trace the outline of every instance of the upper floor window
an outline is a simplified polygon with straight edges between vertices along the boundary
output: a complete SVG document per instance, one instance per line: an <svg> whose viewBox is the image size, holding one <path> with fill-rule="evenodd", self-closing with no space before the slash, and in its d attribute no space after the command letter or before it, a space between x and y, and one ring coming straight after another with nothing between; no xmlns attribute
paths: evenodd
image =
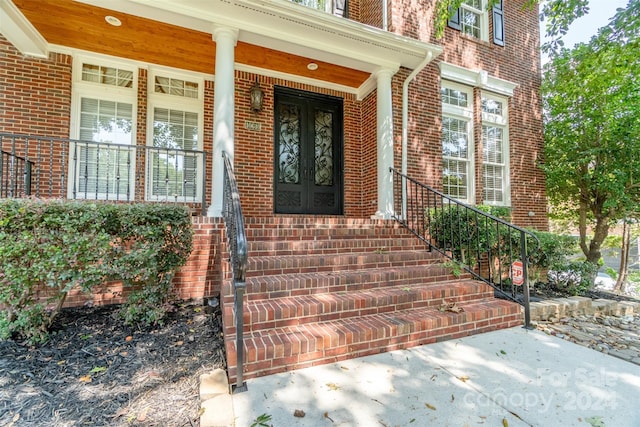
<svg viewBox="0 0 640 427"><path fill-rule="evenodd" d="M489 14L487 6L487 0L463 0L460 7L451 16L448 25L452 28L459 30L463 33L480 40L489 41ZM493 42L498 45L504 46L504 23L503 0L499 0L494 5L492 10L493 32Z"/></svg>
<svg viewBox="0 0 640 427"><path fill-rule="evenodd" d="M348 0L291 0L295 3L299 4L318 10L324 11L331 14L342 17L347 17L347 8Z"/></svg>

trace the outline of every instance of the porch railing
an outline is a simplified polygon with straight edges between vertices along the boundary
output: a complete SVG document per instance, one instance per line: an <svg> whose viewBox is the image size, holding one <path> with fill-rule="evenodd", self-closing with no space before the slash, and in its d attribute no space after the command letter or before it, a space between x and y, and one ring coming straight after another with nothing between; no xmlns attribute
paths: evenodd
<svg viewBox="0 0 640 427"><path fill-rule="evenodd" d="M390 168L393 178L395 219L428 245L429 249L436 250L478 279L492 286L498 295L514 301L524 306L526 328L530 328L530 316L528 274L529 255L539 248L540 243L536 236L529 231L468 205L462 203L395 170Z"/></svg>
<svg viewBox="0 0 640 427"><path fill-rule="evenodd" d="M223 216L226 228L233 277L234 307L236 328L237 380L233 390L237 392L246 391L246 385L243 379L244 351L244 342L243 337L244 323L243 319L244 311L244 296L246 288L245 274L247 266L248 254L248 247L239 193L235 176L230 160L227 154L223 152L224 164Z"/></svg>
<svg viewBox="0 0 640 427"><path fill-rule="evenodd" d="M202 214L206 214L206 152L198 150L187 150L176 147L161 147L142 145L129 145L58 138L0 133L0 146L3 152L0 187L7 190L0 193L0 197L20 197L31 195L42 198L61 198L85 200L100 200L122 202L140 201L181 203L195 208L199 207Z"/></svg>
<svg viewBox="0 0 640 427"><path fill-rule="evenodd" d="M0 151L0 198L31 196L31 186L33 162L27 160L23 157L18 156L14 153L10 152Z"/></svg>

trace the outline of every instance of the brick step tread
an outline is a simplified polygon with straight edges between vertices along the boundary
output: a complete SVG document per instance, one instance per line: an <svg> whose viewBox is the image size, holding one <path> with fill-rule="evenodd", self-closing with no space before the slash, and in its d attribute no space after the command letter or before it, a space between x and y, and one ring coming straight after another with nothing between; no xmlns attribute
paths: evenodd
<svg viewBox="0 0 640 427"><path fill-rule="evenodd" d="M370 315L366 316L264 330L244 334L244 345L246 378L319 364L326 363L443 340L504 327L516 326L522 322L521 307L515 303L503 300L493 300L460 305L464 311L458 312L441 311L436 308L430 307ZM235 353L234 336L227 336L227 350ZM235 375L235 365L230 370L231 376ZM234 361L235 355L227 360Z"/></svg>
<svg viewBox="0 0 640 427"><path fill-rule="evenodd" d="M366 218L325 217L314 216L312 217L295 215L297 216L280 216L258 217L245 217L245 226L247 229L272 228L284 228L288 229L293 228L341 228L368 229L372 228L379 229L399 229L406 230L402 225L393 220L382 220Z"/></svg>
<svg viewBox="0 0 640 427"><path fill-rule="evenodd" d="M482 282L470 279L462 281L458 280L431 284L414 284L402 286L392 286L375 289L366 289L348 292L338 292L248 301L245 306L245 313L244 317L245 331L296 325L307 323L353 317L424 307L434 307L438 308L447 303L459 304L492 300L495 292L492 287Z"/></svg>
<svg viewBox="0 0 640 427"><path fill-rule="evenodd" d="M466 273L459 276L452 275L451 269L436 263L410 266L406 267L394 267L372 268L364 270L356 269L336 271L327 271L247 277L246 284L246 296L250 300L274 298L336 292L351 292L363 289L371 289L383 287L433 283L469 279L470 275ZM222 286L226 288L231 285L227 282ZM229 298L234 298L229 290Z"/></svg>
<svg viewBox="0 0 640 427"><path fill-rule="evenodd" d="M421 250L404 250L402 251L380 252L355 252L331 254L301 254L285 256L250 256L247 268L247 277L264 276L313 272L351 270L357 269L362 270L375 268L396 267L405 267L438 263L442 258L434 253Z"/></svg>
<svg viewBox="0 0 640 427"><path fill-rule="evenodd" d="M400 237L405 238L416 237L406 229L398 228L374 228L332 227L317 227L284 228L247 228L245 230L248 240L256 241L265 240L315 240L348 239L379 238L381 237L388 238L396 238Z"/></svg>
<svg viewBox="0 0 640 427"><path fill-rule="evenodd" d="M414 237L391 237L383 238L373 237L365 239L334 239L312 240L272 240L248 241L249 252L252 257L271 256L280 256L295 255L296 253L319 254L331 254L357 252L387 252L409 250L417 250L428 251L427 246L419 240Z"/></svg>

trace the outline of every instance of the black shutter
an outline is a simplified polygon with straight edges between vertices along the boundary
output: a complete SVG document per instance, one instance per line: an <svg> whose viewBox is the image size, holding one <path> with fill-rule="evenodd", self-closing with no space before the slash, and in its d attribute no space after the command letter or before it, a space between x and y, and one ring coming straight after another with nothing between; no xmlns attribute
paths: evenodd
<svg viewBox="0 0 640 427"><path fill-rule="evenodd" d="M504 21L503 0L499 0L493 7L493 41L496 45L505 46Z"/></svg>
<svg viewBox="0 0 640 427"><path fill-rule="evenodd" d="M461 30L461 26L460 19L461 15L459 7L458 9L456 9L455 13L451 14L448 22L448 26L452 28L457 30Z"/></svg>

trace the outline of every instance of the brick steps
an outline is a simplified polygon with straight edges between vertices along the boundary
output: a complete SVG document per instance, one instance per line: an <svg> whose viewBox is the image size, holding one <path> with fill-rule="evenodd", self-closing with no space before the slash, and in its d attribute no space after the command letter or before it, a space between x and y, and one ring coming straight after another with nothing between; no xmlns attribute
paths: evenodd
<svg viewBox="0 0 640 427"><path fill-rule="evenodd" d="M381 252L358 252L334 254L305 254L285 256L251 256L249 260L247 277L254 277L270 275L295 274L314 272L325 272L351 270L359 270L417 266L435 262L439 260L436 254L423 250L419 251L415 250L407 250L379 253ZM252 253L250 248L248 253Z"/></svg>
<svg viewBox="0 0 640 427"><path fill-rule="evenodd" d="M427 251L420 241L394 222L362 219L297 217L251 218L246 220L249 254L244 305L244 379L398 349L521 324L522 317L520 308L517 304L493 298L493 289L486 284L470 279L469 275L454 276L438 254ZM236 350L232 284L226 281L222 287L223 318L229 377L233 383L236 378ZM454 303L464 311L459 312L441 311L444 303Z"/></svg>
<svg viewBox="0 0 640 427"><path fill-rule="evenodd" d="M436 342L488 331L520 325L523 321L519 305L500 300L460 304L464 311L459 313L443 312L433 307L418 308L329 321L261 330L245 334L245 378L266 375L359 357ZM231 359L235 358L235 344L228 336L227 351L231 353ZM235 377L235 367L230 367L230 376Z"/></svg>
<svg viewBox="0 0 640 427"><path fill-rule="evenodd" d="M450 281L457 279L448 269L438 264L404 267L372 268L364 270L352 269L341 271L335 271L261 276L248 278L246 294L248 300L276 298L310 295L324 293L348 292L394 286L406 286L418 283L426 284ZM460 278L469 278L467 274Z"/></svg>
<svg viewBox="0 0 640 427"><path fill-rule="evenodd" d="M251 242L251 254L256 257L273 256L281 256L294 255L302 252L310 254L331 254L355 252L377 252L381 253L405 250L420 250L424 251L424 244L414 237L405 237L399 236L397 237L358 239L332 239L312 240L308 239L288 240L284 241L278 240L259 241Z"/></svg>
<svg viewBox="0 0 640 427"><path fill-rule="evenodd" d="M428 307L441 307L445 302L461 304L467 301L483 301L493 299L494 292L491 287L478 281L454 281L434 284L416 284L404 286L392 285L383 288L344 292L330 292L301 296L254 300L248 301L245 307L245 333L263 329L276 328L354 317Z"/></svg>

